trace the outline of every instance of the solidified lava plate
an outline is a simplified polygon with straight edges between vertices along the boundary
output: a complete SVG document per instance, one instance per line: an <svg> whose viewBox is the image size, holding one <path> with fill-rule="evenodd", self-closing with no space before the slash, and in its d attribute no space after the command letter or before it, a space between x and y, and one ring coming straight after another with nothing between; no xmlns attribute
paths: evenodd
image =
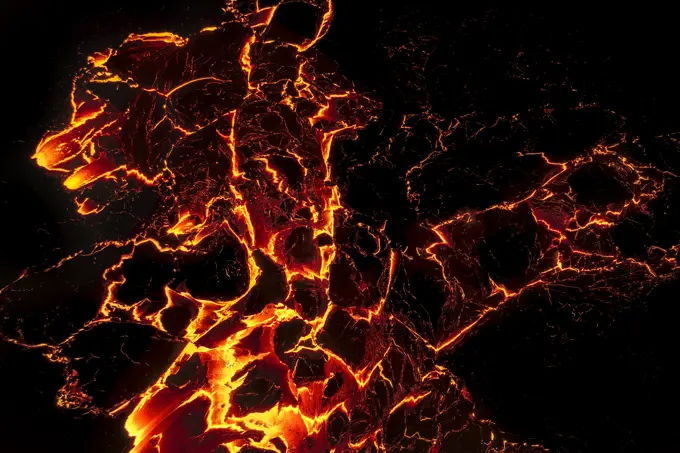
<svg viewBox="0 0 680 453"><path fill-rule="evenodd" d="M679 235L651 236L650 218L660 219L679 177L660 149L677 145L672 137L658 137L658 143L645 143L625 129L626 117L583 101L558 110L546 103L496 117L485 112L456 115L419 92L426 88L417 71L436 60L446 47L425 41L388 46L394 58L414 61L401 82L421 104L395 119L379 97L359 89L317 46L331 30L336 6L332 0L301 2L227 3L218 24L185 36L164 32L132 34L116 47L92 54L73 80L70 121L62 129L46 133L34 152L35 163L61 180L81 216L121 225L114 236L67 255L40 271L27 270L1 290L8 308L1 325L7 341L38 350L64 369L65 383L56 396L58 405L71 410L124 418L132 453L544 452L545 447L477 414L474 395L456 371L455 352L489 322L538 299L569 312L572 321L605 324L636 297L677 276ZM84 315L56 328L48 323L40 333L25 331L11 310L32 287L32 276L48 273L57 281L76 272L85 282L82 291L92 293ZM557 122L609 124L609 134L596 134L585 146L557 146L541 137ZM293 7L306 11L315 23L306 37L289 31L279 20ZM388 172L394 181L391 191L370 193L370 180ZM532 75L518 55L517 80ZM436 76L426 86L437 88Z"/></svg>

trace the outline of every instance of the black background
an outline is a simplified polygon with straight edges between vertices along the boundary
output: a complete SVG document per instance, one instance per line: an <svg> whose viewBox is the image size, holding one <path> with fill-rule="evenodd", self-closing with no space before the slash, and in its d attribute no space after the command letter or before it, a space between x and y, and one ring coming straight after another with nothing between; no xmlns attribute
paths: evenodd
<svg viewBox="0 0 680 453"><path fill-rule="evenodd" d="M451 81L429 102L454 115L480 109L493 116L521 110L527 100L517 91L505 90L494 72L494 58L501 60L517 50L548 49L543 54L569 68L562 76L585 98L624 114L632 131L651 136L674 132L678 126L679 76L676 35L670 11L621 7L600 11L551 3L538 10L514 7L494 9L468 4L441 6L442 2L338 1L333 29L319 46L361 90L371 93L395 113L412 108L401 92L408 62L389 61L381 50L387 32L398 28L416 39L432 34L451 48L437 55L451 69ZM451 360L454 372L462 376L483 413L508 430L559 452L680 452L676 439L679 397L677 355L678 284L670 278L621 313L605 328L574 323L563 327L570 342L555 340L546 325L553 321L547 301L526 300L520 309L495 318ZM0 253L0 286L5 286L29 266L53 262L61 256L57 248L72 249L88 240L88 231L74 222L75 210L70 196L62 191L58 180L37 167L30 157L44 131L60 126L67 116L71 78L92 51L115 45L130 33L168 30L185 34L218 22L221 1L51 2L27 0L3 3L0 12L0 49L3 104L0 162L0 224L3 232ZM57 409L53 397L63 382L60 365L47 363L39 352L1 343L0 352L0 452L77 451L120 452L128 446L121 420L87 416ZM385 196L390 192L365 194L363 205L375 204L393 216L398 209ZM480 32L462 46L456 44L463 23L481 23ZM460 85L473 81L483 93L471 100L457 95ZM668 205L671 215L677 212L677 206Z"/></svg>

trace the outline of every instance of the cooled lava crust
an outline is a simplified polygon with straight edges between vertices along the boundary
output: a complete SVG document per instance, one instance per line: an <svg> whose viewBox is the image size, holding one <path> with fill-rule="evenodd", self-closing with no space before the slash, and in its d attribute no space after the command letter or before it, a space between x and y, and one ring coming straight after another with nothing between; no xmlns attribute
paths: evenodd
<svg viewBox="0 0 680 453"><path fill-rule="evenodd" d="M40 273L78 272L91 282L97 303L88 314L69 321L71 328L32 334L4 319L7 340L38 350L64 367L66 383L56 397L61 407L124 418L134 453L413 452L543 452L543 447L479 416L465 381L456 375L454 352L486 324L537 300L556 306L576 322L604 325L636 295L648 292L677 274L678 238L630 233L661 217L666 198L677 196L677 176L660 149L676 144L668 136L647 144L625 130L625 117L583 102L557 111L548 104L490 119L481 112L449 117L433 100L396 119L371 93L360 92L317 47L332 25L334 2L309 2L317 24L306 38L287 31L276 19L291 3L241 6L228 4L219 24L184 37L168 32L131 35L118 46L92 55L73 80L71 119L65 128L45 134L32 157L71 193L80 215L118 225L115 235L64 257ZM605 122L619 132L593 136L588 146L553 146L540 138L557 120ZM30 270L1 291L10 304L32 287ZM415 49L395 48L395 58L425 59L437 57L426 42ZM374 174L395 181L392 194L365 193ZM407 85L416 92L423 88L413 71ZM406 214L388 216L398 208Z"/></svg>

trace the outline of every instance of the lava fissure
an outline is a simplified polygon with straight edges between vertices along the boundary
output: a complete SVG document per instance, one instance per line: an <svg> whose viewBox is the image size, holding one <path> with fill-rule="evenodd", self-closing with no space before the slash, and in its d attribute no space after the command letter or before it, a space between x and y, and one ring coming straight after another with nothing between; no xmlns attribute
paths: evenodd
<svg viewBox="0 0 680 453"><path fill-rule="evenodd" d="M157 204L128 237L99 243L43 270L50 273L73 260L115 250L120 256L102 272L103 295L96 315L63 341L32 343L19 336L7 340L29 347L43 348L47 357L64 365L66 381L57 398L61 406L126 417L125 428L133 441L130 452L336 452L421 451L538 452L546 449L501 433L491 421L479 418L466 386L446 365L448 355L491 317L537 291L549 298L563 288L602 288L611 293L639 290L678 271L678 245L648 247L643 257L624 253L616 243L616 229L656 200L676 174L643 164L628 155L629 137L601 142L576 158L559 160L527 147L513 157L531 181L495 205L449 210L428 208L428 186L420 181L442 161L457 158L456 143L476 142L504 124L519 125L522 115L500 118L471 132L466 117L449 122L428 110L404 117L386 149L408 143L414 127L428 127L431 152L413 159L403 177L405 197L419 216L408 243L393 238L388 222L369 222L346 202L333 163L339 145L356 139L363 129L379 121L382 105L357 89L314 49L330 29L335 9L332 1L308 1L319 10L315 36L297 39L276 23L278 4L242 12L229 2L224 22L186 38L167 32L130 35L120 46L94 55L74 79L70 124L42 138L33 157L38 165L61 177L81 216L108 216L115 205L149 191ZM178 347L164 372L133 395L115 394L103 399L87 393L91 383L85 360L75 359L82 337L94 329L128 324L155 330L155 340ZM411 311L423 286L433 287L441 301L440 317L431 319ZM507 273L502 249L520 244L524 251L518 273ZM585 196L578 183L593 176L607 182L598 198ZM633 276L626 287L612 288L604 279L625 273ZM120 346L119 351L130 367L147 366ZM32 274L27 271L0 291L6 293ZM377 153L370 162L387 158ZM499 232L494 243L488 232Z"/></svg>

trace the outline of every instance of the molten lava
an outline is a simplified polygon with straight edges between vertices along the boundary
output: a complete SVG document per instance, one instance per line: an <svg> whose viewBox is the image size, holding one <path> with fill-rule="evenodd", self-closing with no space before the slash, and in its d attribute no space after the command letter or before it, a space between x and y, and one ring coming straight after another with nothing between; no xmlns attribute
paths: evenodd
<svg viewBox="0 0 680 453"><path fill-rule="evenodd" d="M127 238L98 244L88 255L109 248L121 250L121 258L102 274L106 293L96 317L59 345L39 344L50 358L65 365L68 378L57 399L62 406L127 416L125 425L135 453L216 452L491 452L545 451L541 446L524 443L500 432L491 421L478 418L469 391L441 360L496 312L533 290L549 296L562 286L591 287L605 274L621 272L659 279L676 269L678 247L657 250L645 261L624 257L614 245L593 239L654 198L672 175L621 156L619 143L602 143L583 156L558 162L529 149L518 157L534 162L536 185L527 193L481 210L465 210L436 222L422 222L409 248L395 247L384 224L369 224L346 205L332 165L337 143L354 140L381 115L381 104L362 93L314 48L331 27L335 5L329 0L320 3L315 37L300 39L275 24L278 6L258 7L246 14L229 5L224 22L187 37L166 33L131 34L119 47L92 55L73 81L71 121L63 130L45 135L34 154L37 164L63 178L64 190L73 191L79 215L106 216L110 205L143 193L152 193L154 206ZM97 406L63 351L80 334L107 323L148 325L162 335L181 341L181 349L165 372L143 392ZM491 229L508 224L533 236L528 271L499 281L469 250ZM409 276L423 272L445 301L441 322L424 329L399 306L410 298ZM417 181L464 128L424 113L435 134L432 151L404 175L409 200L418 206L426 196ZM623 187L621 197L604 205L579 199L572 187L579 173L602 168ZM137 261L161 270L161 277L143 278ZM410 118L404 117L399 135L410 135Z"/></svg>

